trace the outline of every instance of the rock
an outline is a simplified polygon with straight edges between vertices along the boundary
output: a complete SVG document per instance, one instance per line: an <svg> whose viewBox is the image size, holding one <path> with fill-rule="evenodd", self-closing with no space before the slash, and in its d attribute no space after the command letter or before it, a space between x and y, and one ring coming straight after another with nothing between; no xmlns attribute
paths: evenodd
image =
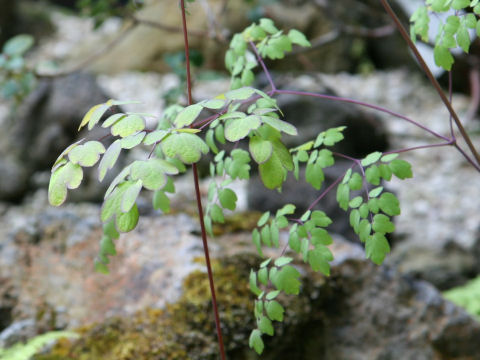
<svg viewBox="0 0 480 360"><path fill-rule="evenodd" d="M264 336L266 346L262 359L344 359L362 360L399 359L425 359L478 358L480 346L475 340L480 334L480 324L459 308L443 299L438 291L429 284L402 276L388 266L378 267L364 260L350 258L338 263L333 269L330 279L311 273L303 279L302 291L299 296L277 298L287 309L283 323L274 322L275 334L272 338ZM89 326L77 342L63 342L38 359L53 360L59 354L67 352L77 357L107 360L148 359L157 352L164 358L214 359L218 358L215 330L212 319L207 278L203 272L195 272L186 278L184 294L178 301L167 306L165 310L145 310L128 317L119 317ZM228 358L235 360L255 358L248 348L248 337L253 325L252 297L248 293L247 280L250 266L258 265L251 254L243 253L215 260L217 290L224 337Z"/></svg>
<svg viewBox="0 0 480 360"><path fill-rule="evenodd" d="M49 171L56 159L65 148L80 138L99 139L108 132L104 129L97 128L89 133L85 130L79 134L77 128L86 112L93 106L107 100L106 96L98 86L93 76L83 73L77 73L69 76L52 80L43 80L12 117L3 125L0 149L0 200L9 201L17 201L23 198L28 190L35 189L35 173ZM98 186L97 181L93 181L97 174L90 169L86 169L86 182L90 186L85 187L80 196L75 193L76 200L102 200L105 186Z"/></svg>
<svg viewBox="0 0 480 360"><path fill-rule="evenodd" d="M35 323L35 319L27 319L15 322L1 332L0 333L0 348L4 348L9 347L17 343L26 341L36 335Z"/></svg>

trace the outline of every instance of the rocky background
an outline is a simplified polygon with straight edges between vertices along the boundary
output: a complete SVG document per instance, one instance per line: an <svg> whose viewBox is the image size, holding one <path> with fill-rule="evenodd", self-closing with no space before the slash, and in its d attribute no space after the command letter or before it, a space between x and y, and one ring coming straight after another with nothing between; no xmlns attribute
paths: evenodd
<svg viewBox="0 0 480 360"><path fill-rule="evenodd" d="M136 230L120 237L108 277L94 272L93 265L101 234L99 210L105 187L99 186L93 170L79 190L70 192L68 203L57 209L49 206L45 196L51 167L57 156L67 145L86 135L75 132L82 117L91 106L111 98L141 100L141 112L160 114L165 106L165 95L182 85L164 57L183 50L182 36L178 33L179 13L176 1L151 1L134 16L145 21L162 21L163 30L144 25L136 26L110 51L67 76L40 78L36 88L19 107L0 102L0 348L47 331L61 329L83 329L80 344L59 344L44 360L69 359L64 350L82 359L216 359L216 347L207 297L193 285L204 286L205 277L194 272L204 267L196 260L203 255L190 173L178 179L170 216L153 211L147 194L139 200L142 216ZM410 152L402 155L413 164L414 178L389 185L401 200L402 214L396 218L396 231L391 238L392 252L380 268L367 262L343 212L336 207L334 194L319 205L334 219L335 244L331 247L336 258L330 278L306 273L301 297L293 300L285 323L267 346L267 359L480 359L480 324L474 318L442 297L441 291L460 285L480 274L480 176L451 148ZM228 36L244 27L255 13L273 17L283 29L293 27L305 32L314 45L311 51L294 53L279 64L269 64L278 87L340 95L377 104L410 117L444 135L449 133L448 115L433 89L426 82L377 1L345 0L340 2L288 0L255 4L242 1L199 0L191 6L189 21L192 48L203 55L203 65L195 68L194 100L212 97L228 89L228 79L221 69ZM218 278L229 353L231 359L256 359L246 345L252 321L252 298L246 290L249 265L255 262L248 232L263 210L276 209L285 201L306 209L317 192L288 180L282 193L265 191L255 175L248 184L234 184L240 197L238 209L210 242L212 254L218 261ZM94 32L92 19L80 18L73 1L0 1L0 43L18 32L34 33L38 43L29 56L30 62L55 61L57 72L72 69L118 36L132 20L110 19ZM377 150L381 151L434 143L436 139L403 121L352 105L285 96L278 99L286 118L298 127L302 142L327 127L348 125L342 152L359 157ZM452 103L480 147L480 121L473 115L469 94L457 93ZM184 310L197 315L169 341L152 338L172 325L165 318L185 319ZM334 180L345 166L340 161L327 175L327 180ZM112 332L114 341L98 345L93 341ZM402 0L393 3L407 20ZM135 158L149 154L146 148L128 156ZM468 77L468 71L460 68L457 77ZM260 72L257 85L267 85ZM206 194L208 181L202 181L202 192ZM214 19L207 14L223 14ZM238 298L227 296L234 291Z"/></svg>

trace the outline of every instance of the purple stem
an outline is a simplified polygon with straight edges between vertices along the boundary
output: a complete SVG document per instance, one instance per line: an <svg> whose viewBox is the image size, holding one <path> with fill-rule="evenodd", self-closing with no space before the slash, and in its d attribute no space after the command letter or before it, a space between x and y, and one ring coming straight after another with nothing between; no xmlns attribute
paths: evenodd
<svg viewBox="0 0 480 360"><path fill-rule="evenodd" d="M411 119L405 116L395 112L382 107L364 102L358 100L330 95L327 95L315 93L298 91L286 90L276 90L275 93L280 94L286 94L303 96L307 96L326 99L336 101L355 104L361 106L367 107L378 111L386 113L393 116L404 120L428 132L436 137L446 141L450 141L450 139L444 136L439 134L434 131Z"/></svg>
<svg viewBox="0 0 480 360"><path fill-rule="evenodd" d="M258 52L258 50L254 43L251 41L250 40L250 44L252 48L256 55L257 59L261 65L262 68L269 82L271 87L271 91L274 92L277 90L270 73L265 64L262 58Z"/></svg>
<svg viewBox="0 0 480 360"><path fill-rule="evenodd" d="M214 315L218 342L221 358L222 360L226 359L222 333L214 283L213 274L209 253L206 229L205 227L203 209L200 192L198 171L195 162L192 166L193 171L196 199L201 230L202 240L209 282L212 304ZM186 19L185 2L184 0L180 0L182 16L182 24L184 37L187 75L187 85L188 105L193 104L191 85L190 61L189 52L188 35Z"/></svg>

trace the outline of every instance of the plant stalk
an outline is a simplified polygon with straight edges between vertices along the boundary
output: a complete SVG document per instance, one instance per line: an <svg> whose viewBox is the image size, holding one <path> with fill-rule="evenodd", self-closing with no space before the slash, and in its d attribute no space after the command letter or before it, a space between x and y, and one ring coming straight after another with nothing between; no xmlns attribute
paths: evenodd
<svg viewBox="0 0 480 360"><path fill-rule="evenodd" d="M397 16L386 0L380 0L387 13L391 17L400 33L414 54L421 67L439 95L442 101L448 110L454 121L460 133L475 159L477 164L480 165L480 156L470 138L458 116L438 82L430 70L413 42Z"/></svg>
<svg viewBox="0 0 480 360"><path fill-rule="evenodd" d="M222 333L214 283L213 274L209 253L207 237L204 221L204 217L200 191L198 172L195 162L192 166L193 170L196 199L198 210L200 226L201 226L201 233L206 264L212 301L217 335L221 358L222 360L226 359ZM185 55L187 76L187 91L188 105L193 104L192 93L192 85L190 67L189 47L188 40L188 35L186 19L185 3L184 0L180 0L182 16L182 23L184 38Z"/></svg>

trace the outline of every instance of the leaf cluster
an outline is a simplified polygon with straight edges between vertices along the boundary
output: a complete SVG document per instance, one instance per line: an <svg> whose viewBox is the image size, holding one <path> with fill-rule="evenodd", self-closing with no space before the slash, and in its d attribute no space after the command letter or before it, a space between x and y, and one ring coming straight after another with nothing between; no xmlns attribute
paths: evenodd
<svg viewBox="0 0 480 360"><path fill-rule="evenodd" d="M476 32L476 36L480 36L480 23L477 18L480 13L480 4L478 0L427 0L425 5L418 8L412 15L410 19L411 24L410 31L412 39L415 41L417 35L425 42L429 42L429 34L430 16L441 13L448 14L438 28L434 46L434 59L436 64L449 72L455 60L450 51L459 47L468 54L471 43L472 32Z"/></svg>
<svg viewBox="0 0 480 360"><path fill-rule="evenodd" d="M8 100L12 99L19 103L32 91L36 83L35 75L27 65L24 57L28 50L30 50L34 43L33 36L22 34L9 39L4 45L0 54L0 96Z"/></svg>

